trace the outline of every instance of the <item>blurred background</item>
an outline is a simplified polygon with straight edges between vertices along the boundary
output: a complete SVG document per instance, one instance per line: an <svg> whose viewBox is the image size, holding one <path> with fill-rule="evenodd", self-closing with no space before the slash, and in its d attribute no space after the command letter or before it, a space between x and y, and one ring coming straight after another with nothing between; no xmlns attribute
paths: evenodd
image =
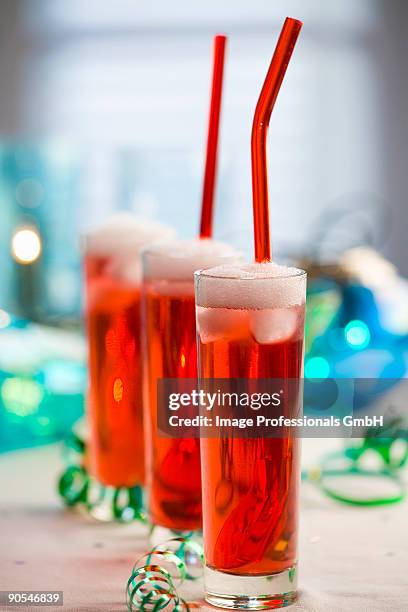
<svg viewBox="0 0 408 612"><path fill-rule="evenodd" d="M269 162L273 242L276 259L301 261L310 272L307 337L306 376L379 376L397 379L406 375L408 320L407 258L408 212L407 202L408 82L404 76L408 45L408 5L405 0L306 0L245 0L196 2L69 0L2 0L0 26L0 397L0 450L5 450L61 438L82 412L86 375L84 342L81 333L82 288L80 234L118 210L129 210L176 225L181 236L194 236L198 227L210 77L212 34L225 31L229 37L225 80L215 234L251 255L252 225L250 169L250 131L255 104L285 15L304 20L304 27L271 122Z"/></svg>

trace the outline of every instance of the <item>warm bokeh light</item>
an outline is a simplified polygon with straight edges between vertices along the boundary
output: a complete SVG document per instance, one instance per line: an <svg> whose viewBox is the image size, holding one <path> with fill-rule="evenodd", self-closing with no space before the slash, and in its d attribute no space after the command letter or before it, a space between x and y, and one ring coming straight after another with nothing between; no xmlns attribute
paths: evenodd
<svg viewBox="0 0 408 612"><path fill-rule="evenodd" d="M25 264L32 263L37 260L41 252L41 240L36 230L28 228L20 229L15 232L12 239L12 253L13 257L17 262Z"/></svg>
<svg viewBox="0 0 408 612"><path fill-rule="evenodd" d="M3 402L5 410L19 417L24 417L36 412L44 396L44 391L41 385L34 380L20 377L5 378L0 389L1 398Z"/></svg>
<svg viewBox="0 0 408 612"><path fill-rule="evenodd" d="M0 310L0 329L3 329L9 326L11 322L11 318L9 314L5 311L1 309Z"/></svg>
<svg viewBox="0 0 408 612"><path fill-rule="evenodd" d="M116 378L114 382L113 389L113 395L114 399L116 402L120 402L123 398L123 383L121 379L122 378Z"/></svg>

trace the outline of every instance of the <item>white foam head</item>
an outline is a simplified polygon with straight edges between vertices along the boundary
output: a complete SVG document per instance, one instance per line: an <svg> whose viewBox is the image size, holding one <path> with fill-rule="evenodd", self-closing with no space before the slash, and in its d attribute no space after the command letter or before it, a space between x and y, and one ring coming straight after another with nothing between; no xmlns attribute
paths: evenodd
<svg viewBox="0 0 408 612"><path fill-rule="evenodd" d="M158 222L144 219L136 215L129 212L122 212L114 215L105 223L86 233L83 237L83 243L84 251L88 254L105 256L116 255L120 256L133 254L138 257L142 249L148 244L154 241L172 239L175 235L175 230Z"/></svg>
<svg viewBox="0 0 408 612"><path fill-rule="evenodd" d="M201 269L223 264L230 264L241 261L241 255L230 245L210 239L198 239L177 240L154 244L147 248L142 255L143 259L144 276L149 279L164 280L193 281L194 272Z"/></svg>
<svg viewBox="0 0 408 612"><path fill-rule="evenodd" d="M258 309L287 308L304 304L306 287L306 273L298 268L282 266L275 263L252 263L250 264L224 265L211 268L203 271L197 275L197 284L196 301L199 306L242 309Z"/></svg>

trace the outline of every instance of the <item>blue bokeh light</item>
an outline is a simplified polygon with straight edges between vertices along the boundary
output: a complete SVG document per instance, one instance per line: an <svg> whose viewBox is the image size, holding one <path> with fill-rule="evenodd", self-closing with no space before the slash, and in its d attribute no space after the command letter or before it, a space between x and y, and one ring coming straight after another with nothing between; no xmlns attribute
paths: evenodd
<svg viewBox="0 0 408 612"><path fill-rule="evenodd" d="M369 345L371 338L370 331L368 327L363 321L359 320L352 320L345 326L344 333L346 341L350 347L356 350L361 350L365 348Z"/></svg>
<svg viewBox="0 0 408 612"><path fill-rule="evenodd" d="M328 378L330 373L330 365L326 358L320 356L316 356L308 359L305 365L305 378L315 378L319 379Z"/></svg>

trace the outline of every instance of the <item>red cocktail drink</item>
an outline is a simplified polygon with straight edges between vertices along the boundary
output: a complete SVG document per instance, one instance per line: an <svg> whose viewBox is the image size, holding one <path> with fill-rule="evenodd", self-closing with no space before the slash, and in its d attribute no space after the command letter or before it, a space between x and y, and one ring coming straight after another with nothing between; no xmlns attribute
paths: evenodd
<svg viewBox="0 0 408 612"><path fill-rule="evenodd" d="M298 493L300 477L300 447L298 438L288 432L288 437L272 438L241 438L235 433L229 437L201 438L201 454L203 481L203 519L206 567L205 581L208 602L227 607L237 607L237 597L244 607L257 608L255 599L259 598L259 609L288 603L295 590L295 572L297 556ZM299 270L266 263L214 268L196 274L197 330L200 379L263 379L300 380L302 373L306 274ZM279 412L290 417L291 407L284 398Z"/></svg>
<svg viewBox="0 0 408 612"><path fill-rule="evenodd" d="M131 487L144 484L143 409L140 306L141 302L141 274L140 249L159 236L170 236L173 232L156 224L143 223L128 215L115 218L104 227L87 235L85 245L86 311L89 352L89 414L91 435L89 447L91 473L102 485L114 487Z"/></svg>
<svg viewBox="0 0 408 612"><path fill-rule="evenodd" d="M186 531L202 529L200 454L198 439L172 439L159 436L157 426L157 384L159 380L169 378L176 379L197 378L197 366L194 285L193 273L197 269L237 259L237 254L228 246L214 241L197 239L166 244L149 249L143 256L144 282L144 308L147 362L146 370L148 397L145 419L147 470L147 484L150 517L153 524L173 530Z"/></svg>

